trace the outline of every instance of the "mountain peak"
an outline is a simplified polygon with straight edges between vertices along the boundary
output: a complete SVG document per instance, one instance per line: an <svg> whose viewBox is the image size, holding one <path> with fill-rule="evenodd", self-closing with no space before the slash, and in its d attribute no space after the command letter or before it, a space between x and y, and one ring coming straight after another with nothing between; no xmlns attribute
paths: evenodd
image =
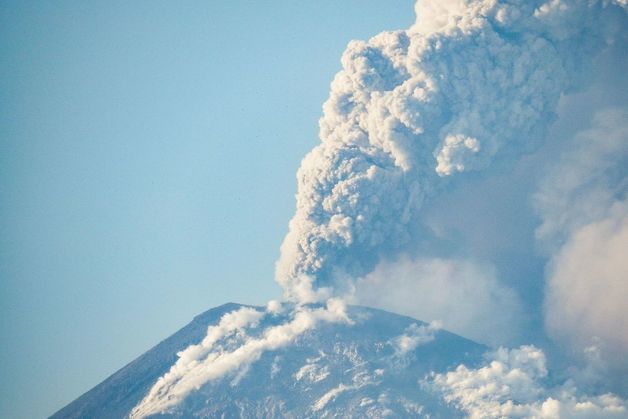
<svg viewBox="0 0 628 419"><path fill-rule="evenodd" d="M245 417L316 417L339 414L354 416L377 417L388 414L403 415L418 415L426 408L433 414L455 414L423 385L421 379L432 372L449 370L462 363L472 365L479 362L486 347L418 320L377 309L349 305L346 312L352 323L324 323L300 335L288 346L263 352L257 361L220 379L209 381L193 391L178 404L153 417L217 417L222 415ZM225 314L247 307L262 311L259 307L228 303L198 315L186 326L154 347L55 414L50 418L115 418L128 417L135 406L140 403L157 380L171 369L177 360L179 352L203 340L209 326L216 325ZM287 314L277 314L261 320L258 330L286 321Z"/></svg>

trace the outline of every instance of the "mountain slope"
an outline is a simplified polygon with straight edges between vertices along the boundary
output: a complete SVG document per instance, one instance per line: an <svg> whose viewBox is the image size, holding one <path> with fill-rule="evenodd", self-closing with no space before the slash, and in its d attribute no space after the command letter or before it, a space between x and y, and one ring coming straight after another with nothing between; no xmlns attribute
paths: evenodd
<svg viewBox="0 0 628 419"><path fill-rule="evenodd" d="M339 415L357 417L380 417L390 415L450 417L459 415L420 382L431 371L442 372L463 363L473 365L478 363L486 347L408 317L370 308L350 306L347 311L354 325L325 323L301 335L290 346L263 353L260 359L247 368L221 379L206 383L166 414L151 417L320 417ZM224 314L237 310L241 305L230 303L210 310L194 318L192 322L53 415L52 418L124 418L139 403L159 377L166 373L177 360L177 353L192 344L198 343L205 337L208 326L216 324ZM283 321L281 315L260 324L260 328Z"/></svg>

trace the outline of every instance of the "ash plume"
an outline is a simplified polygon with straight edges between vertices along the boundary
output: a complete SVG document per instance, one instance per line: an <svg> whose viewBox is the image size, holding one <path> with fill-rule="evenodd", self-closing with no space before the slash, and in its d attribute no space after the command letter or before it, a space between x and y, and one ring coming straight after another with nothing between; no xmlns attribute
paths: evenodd
<svg viewBox="0 0 628 419"><path fill-rule="evenodd" d="M320 122L321 143L305 157L298 172L297 208L282 246L276 269L276 278L288 299L307 302L329 294L342 294L351 288L354 279L370 272L383 255L398 254L413 240L409 226L419 217L423 202L438 194L451 177L460 173L484 169L497 159L503 161L533 150L544 141L547 128L554 119L561 94L586 86L587 64L614 36L613 18L625 4L621 2L571 0L542 2L478 0L424 1L416 3L417 21L410 29L382 33L366 41L351 41L342 57L342 70L335 76Z"/></svg>

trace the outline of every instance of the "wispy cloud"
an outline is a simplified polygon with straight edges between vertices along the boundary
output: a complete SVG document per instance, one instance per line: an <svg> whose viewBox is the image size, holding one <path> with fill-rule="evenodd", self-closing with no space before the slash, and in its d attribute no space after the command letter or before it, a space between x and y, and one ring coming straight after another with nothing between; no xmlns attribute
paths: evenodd
<svg viewBox="0 0 628 419"><path fill-rule="evenodd" d="M536 234L550 256L545 305L547 327L552 335L581 350L595 342L610 361L628 371L628 362L624 359L628 348L628 308L625 303L625 297L628 293L628 260L625 256L628 248L628 109L616 109L598 111L591 128L578 134L573 140L571 148L559 159L548 173L536 195L536 206L543 221Z"/></svg>
<svg viewBox="0 0 628 419"><path fill-rule="evenodd" d="M440 320L444 328L474 339L491 344L505 344L516 338L523 314L522 306L516 294L497 279L493 266L468 260L425 258L412 259L408 257L383 262L372 272L356 283L352 299L361 304L377 307L405 314L427 321Z"/></svg>

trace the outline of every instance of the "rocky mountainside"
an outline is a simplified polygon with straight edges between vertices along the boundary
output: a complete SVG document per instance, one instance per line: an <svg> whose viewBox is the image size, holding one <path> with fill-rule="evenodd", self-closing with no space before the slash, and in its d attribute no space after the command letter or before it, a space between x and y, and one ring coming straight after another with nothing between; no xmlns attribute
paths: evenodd
<svg viewBox="0 0 628 419"><path fill-rule="evenodd" d="M446 404L424 379L432 372L443 372L463 363L469 366L479 365L487 347L414 319L380 310L349 305L347 312L353 323L324 323L298 336L290 345L264 352L256 362L220 379L207 382L185 397L183 401L170 409L149 417L292 417L296 418L313 417L460 417L460 413ZM178 358L177 353L204 339L208 327L217 324L223 315L239 309L242 305L229 303L200 314L189 324L53 415L52 418L125 418L141 402L158 378L167 373ZM285 321L281 315L263 319L258 328L262 329Z"/></svg>

